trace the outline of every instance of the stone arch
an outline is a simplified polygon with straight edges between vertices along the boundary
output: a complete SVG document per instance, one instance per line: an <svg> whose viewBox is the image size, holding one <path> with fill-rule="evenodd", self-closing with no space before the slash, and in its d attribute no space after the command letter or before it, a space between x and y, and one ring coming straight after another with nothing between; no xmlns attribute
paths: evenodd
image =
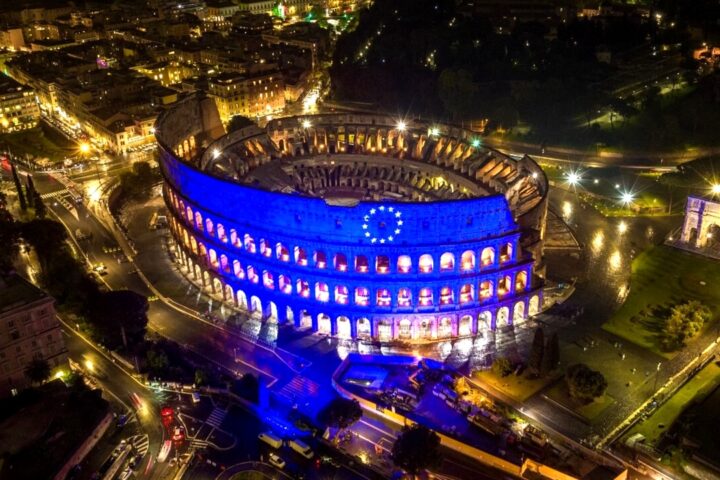
<svg viewBox="0 0 720 480"><path fill-rule="evenodd" d="M331 319L328 315L324 313L320 313L317 317L317 333L324 335L332 335L332 324Z"/></svg>
<svg viewBox="0 0 720 480"><path fill-rule="evenodd" d="M225 284L223 297L225 301L230 301L234 303L235 303L236 299L231 285L227 284Z"/></svg>
<svg viewBox="0 0 720 480"><path fill-rule="evenodd" d="M517 324L523 321L525 317L525 305L524 301L518 301L513 308L513 324Z"/></svg>
<svg viewBox="0 0 720 480"><path fill-rule="evenodd" d="M203 218L200 212L195 212L195 225L198 231L203 231Z"/></svg>
<svg viewBox="0 0 720 480"><path fill-rule="evenodd" d="M448 338L452 336L453 323L451 317L447 316L444 316L439 318L437 329L437 338Z"/></svg>
<svg viewBox="0 0 720 480"><path fill-rule="evenodd" d="M488 331L494 329L492 314L490 311L482 311L478 316L478 322L477 331L480 332Z"/></svg>
<svg viewBox="0 0 720 480"><path fill-rule="evenodd" d="M397 325L396 336L399 340L411 340L413 333L412 322L408 317L403 317L397 321Z"/></svg>
<svg viewBox="0 0 720 480"><path fill-rule="evenodd" d="M440 271L453 271L455 268L455 257L453 253L449 252L446 252L441 255L440 260Z"/></svg>
<svg viewBox="0 0 720 480"><path fill-rule="evenodd" d="M236 293L236 302L238 307L243 309L247 309L248 306L247 297L244 291L242 290L237 290Z"/></svg>
<svg viewBox="0 0 720 480"><path fill-rule="evenodd" d="M461 270L465 272L472 271L475 269L475 254L472 250L468 250L463 252L461 256Z"/></svg>
<svg viewBox="0 0 720 480"><path fill-rule="evenodd" d="M393 339L392 326L391 322L387 319L383 319L378 322L377 327L377 337L380 342L388 342Z"/></svg>
<svg viewBox="0 0 720 480"><path fill-rule="evenodd" d="M285 318L288 323L293 323L294 321L294 313L291 307L287 305L286 309Z"/></svg>
<svg viewBox="0 0 720 480"><path fill-rule="evenodd" d="M336 329L338 337L344 339L352 339L352 332L351 323L349 318L345 316L339 316L336 320Z"/></svg>
<svg viewBox="0 0 720 480"><path fill-rule="evenodd" d="M524 291L527 287L528 281L528 275L526 271L521 271L517 273L515 281L515 289L516 293L520 293Z"/></svg>
<svg viewBox="0 0 720 480"><path fill-rule="evenodd" d="M273 319L277 320L278 318L278 311L277 307L275 303L271 301L270 301L266 303L266 304L264 312L264 317Z"/></svg>
<svg viewBox="0 0 720 480"><path fill-rule="evenodd" d="M434 323L434 319L422 318L417 324L417 337L422 340L429 339L433 338Z"/></svg>
<svg viewBox="0 0 720 480"><path fill-rule="evenodd" d="M362 317L364 318L359 318L356 322L356 335L358 339L368 339L372 337L372 333L371 324L369 319Z"/></svg>
<svg viewBox="0 0 720 480"><path fill-rule="evenodd" d="M528 305L528 316L533 316L538 314L539 312L539 296L535 295L530 298Z"/></svg>
<svg viewBox="0 0 720 480"><path fill-rule="evenodd" d="M434 262L432 256L429 254L424 254L419 257L418 265L418 269L420 273L432 273L434 266Z"/></svg>
<svg viewBox="0 0 720 480"><path fill-rule="evenodd" d="M496 328L503 327L508 325L509 315L509 308L504 306L498 309L496 322Z"/></svg>
<svg viewBox="0 0 720 480"><path fill-rule="evenodd" d="M262 314L263 309L262 308L262 303L260 299L256 296L251 296L250 303L250 311Z"/></svg>
<svg viewBox="0 0 720 480"><path fill-rule="evenodd" d="M460 318L458 326L458 336L467 336L472 335L473 331L473 319L471 315L465 315Z"/></svg>
<svg viewBox="0 0 720 480"><path fill-rule="evenodd" d="M300 313L299 322L299 327L302 328L312 328L313 324L312 317L306 310L302 310Z"/></svg>
<svg viewBox="0 0 720 480"><path fill-rule="evenodd" d="M215 277L212 277L212 291L217 294L222 296L223 294L223 287L222 283L219 278Z"/></svg>
<svg viewBox="0 0 720 480"><path fill-rule="evenodd" d="M202 280L203 286L210 288L212 287L211 283L211 279L209 273L203 269L202 274Z"/></svg>

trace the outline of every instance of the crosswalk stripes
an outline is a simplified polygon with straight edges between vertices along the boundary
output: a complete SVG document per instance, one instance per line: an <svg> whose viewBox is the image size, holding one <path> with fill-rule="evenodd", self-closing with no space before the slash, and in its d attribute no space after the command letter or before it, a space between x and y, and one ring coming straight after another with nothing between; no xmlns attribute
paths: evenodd
<svg viewBox="0 0 720 480"><path fill-rule="evenodd" d="M133 448L141 457L147 454L149 447L149 438L147 434L142 434L140 435L136 435L128 439L129 443L131 444Z"/></svg>
<svg viewBox="0 0 720 480"><path fill-rule="evenodd" d="M193 447L200 449L207 447L209 443L208 441L193 438L191 439L190 440L190 445Z"/></svg>
<svg viewBox="0 0 720 480"><path fill-rule="evenodd" d="M58 190L53 192L45 193L40 195L43 200L47 200L46 199L59 197L69 193L67 189L61 189L63 190Z"/></svg>
<svg viewBox="0 0 720 480"><path fill-rule="evenodd" d="M221 408L215 407L206 421L207 424L215 428L219 428L226 416L227 412Z"/></svg>

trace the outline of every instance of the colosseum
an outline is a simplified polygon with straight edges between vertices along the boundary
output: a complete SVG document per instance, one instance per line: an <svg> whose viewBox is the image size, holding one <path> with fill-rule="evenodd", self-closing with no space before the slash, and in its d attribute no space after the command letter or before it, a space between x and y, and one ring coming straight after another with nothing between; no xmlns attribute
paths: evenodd
<svg viewBox="0 0 720 480"><path fill-rule="evenodd" d="M520 322L540 311L542 303L542 248L547 210L548 179L530 157L516 159L484 147L475 133L457 127L383 115L347 113L272 119L263 129L253 125L227 134L212 100L194 95L160 116L156 128L170 229L177 246L176 260L194 281L217 299L264 322L285 323L326 335L372 342L404 342L415 344L469 336Z"/></svg>

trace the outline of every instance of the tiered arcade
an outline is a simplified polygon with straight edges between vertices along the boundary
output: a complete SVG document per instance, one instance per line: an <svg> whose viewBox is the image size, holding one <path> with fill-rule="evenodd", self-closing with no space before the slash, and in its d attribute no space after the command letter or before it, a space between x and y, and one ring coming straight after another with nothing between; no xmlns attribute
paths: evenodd
<svg viewBox="0 0 720 480"><path fill-rule="evenodd" d="M546 210L547 178L529 157L517 160L481 147L471 131L414 121L401 122L384 115L339 114L284 118L270 122L264 130L252 126L226 135L212 100L193 96L162 116L156 127L171 230L179 248L178 260L196 281L227 303L270 321L285 322L340 338L416 342L474 335L484 330L517 323L539 312L542 298L534 268L540 263Z"/></svg>

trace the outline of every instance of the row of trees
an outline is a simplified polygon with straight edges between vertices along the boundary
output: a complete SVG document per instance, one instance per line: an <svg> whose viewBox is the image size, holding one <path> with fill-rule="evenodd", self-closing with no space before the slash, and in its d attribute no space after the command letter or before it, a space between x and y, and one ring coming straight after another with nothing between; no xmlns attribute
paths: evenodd
<svg viewBox="0 0 720 480"><path fill-rule="evenodd" d="M36 218L46 218L47 210L41 197L35 188L31 175L27 175L27 183L25 187L22 186L14 164L11 164L11 171L13 180L18 197L19 204L21 211L25 212L29 207L34 209Z"/></svg>

